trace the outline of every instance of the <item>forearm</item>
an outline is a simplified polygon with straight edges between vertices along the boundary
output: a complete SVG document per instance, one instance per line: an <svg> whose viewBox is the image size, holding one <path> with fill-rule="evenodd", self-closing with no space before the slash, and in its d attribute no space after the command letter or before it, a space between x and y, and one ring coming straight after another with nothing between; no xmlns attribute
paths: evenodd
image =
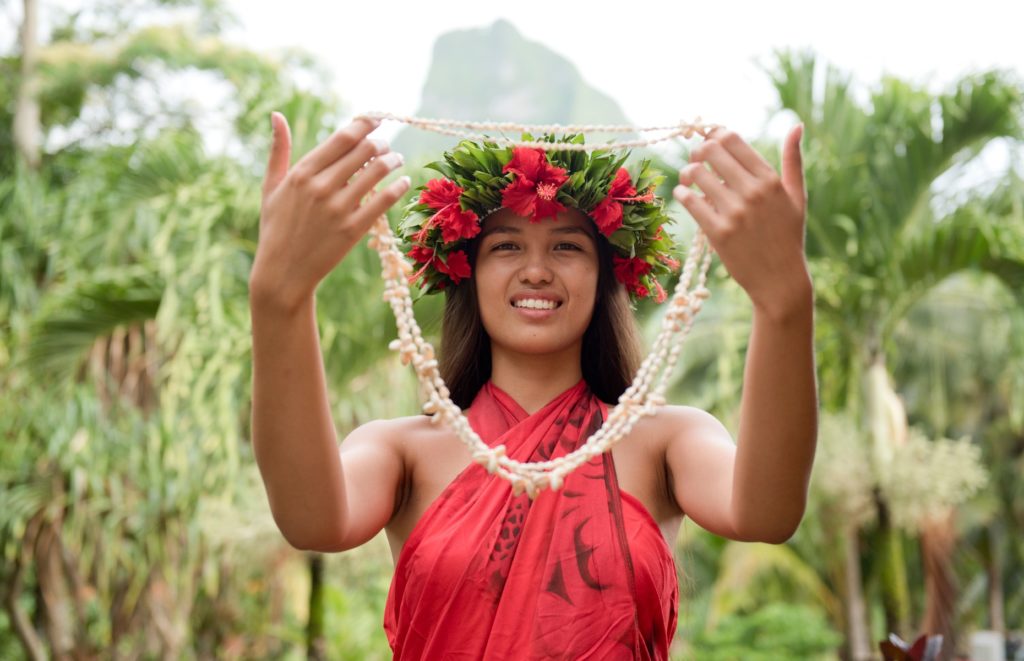
<svg viewBox="0 0 1024 661"><path fill-rule="evenodd" d="M791 300L773 310L755 305L753 325L746 360L733 491L733 514L735 527L748 537L774 542L782 542L794 533L804 513L808 486L815 451L818 411L813 340L813 291L809 279L797 278L798 285L791 289Z"/></svg>
<svg viewBox="0 0 1024 661"><path fill-rule="evenodd" d="M317 548L337 535L345 510L345 494L336 434L330 413L315 310L315 300L311 297L297 306L282 306L257 294L251 294L253 346L253 399L252 432L255 457L265 485L274 519L288 541L298 548Z"/></svg>

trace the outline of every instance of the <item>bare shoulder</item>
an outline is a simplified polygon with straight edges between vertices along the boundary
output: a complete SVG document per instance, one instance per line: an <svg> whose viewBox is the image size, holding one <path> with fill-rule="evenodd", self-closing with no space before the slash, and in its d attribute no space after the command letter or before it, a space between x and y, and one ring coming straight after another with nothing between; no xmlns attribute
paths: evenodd
<svg viewBox="0 0 1024 661"><path fill-rule="evenodd" d="M399 517L414 485L418 468L423 463L417 459L424 454L411 451L439 433L425 416L410 416L401 418L375 420L357 427L341 442L339 450L346 493L346 514L343 534L336 550L343 550L363 544Z"/></svg>
<svg viewBox="0 0 1024 661"><path fill-rule="evenodd" d="M342 452L360 449L369 445L382 445L391 450L404 454L405 447L411 443L426 441L439 434L438 426L432 424L426 415L414 415L388 419L378 419L363 424L351 431L341 444Z"/></svg>
<svg viewBox="0 0 1024 661"><path fill-rule="evenodd" d="M720 420L713 415L697 407L680 405L664 405L659 408L656 415L640 418L630 435L640 441L650 444L663 453L671 449L678 451L698 450L709 443L717 445L723 444L734 445L732 436Z"/></svg>
<svg viewBox="0 0 1024 661"><path fill-rule="evenodd" d="M714 460L716 466L726 460L731 461L735 458L736 444L731 434L722 422L709 412L693 406L667 405L660 409L658 414L651 420L657 425L658 435L663 441L666 461L669 471L679 478L679 472L688 474L708 469Z"/></svg>
<svg viewBox="0 0 1024 661"><path fill-rule="evenodd" d="M704 410L690 406L669 405L661 408L656 416L649 419L653 432L661 440L670 489L680 510L704 528L716 534L735 538L729 510L735 467L736 445L730 432L718 418Z"/></svg>
<svg viewBox="0 0 1024 661"><path fill-rule="evenodd" d="M686 444L719 443L723 442L734 445L731 434L720 420L710 413L697 407L681 405L665 405L660 408L657 415L649 419L656 425L660 435L668 442Z"/></svg>
<svg viewBox="0 0 1024 661"><path fill-rule="evenodd" d="M400 465L402 477L401 491L405 493L407 489L414 487L422 471L430 469L461 447L456 437L446 426L433 424L428 416L416 415L389 419L379 419L364 424L352 431L341 444L342 457L372 454Z"/></svg>
<svg viewBox="0 0 1024 661"><path fill-rule="evenodd" d="M418 415L368 423L354 432L351 438L356 450L364 443L378 443L388 448L387 453L395 458L401 469L391 510L385 526L395 559L418 521L429 506L450 482L471 463L471 457L469 452L447 425L434 424L428 416ZM342 450L350 442L346 440L342 445Z"/></svg>

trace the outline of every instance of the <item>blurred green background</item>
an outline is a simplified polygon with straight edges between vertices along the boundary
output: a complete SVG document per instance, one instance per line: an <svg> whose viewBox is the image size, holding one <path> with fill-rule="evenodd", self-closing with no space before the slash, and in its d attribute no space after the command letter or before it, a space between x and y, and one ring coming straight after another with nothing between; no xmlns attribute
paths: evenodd
<svg viewBox="0 0 1024 661"><path fill-rule="evenodd" d="M348 111L316 59L300 51L257 53L225 37L232 14L216 0L86 4L76 11L54 9L0 54L0 568L0 658L380 659L391 656L380 623L393 565L383 537L347 554L325 556L291 550L273 524L249 442L250 340L247 281L257 238L260 190L272 109L289 117L297 158L336 128ZM889 631L910 640L925 631L946 636L944 659L968 653L972 633L991 629L1008 636L1008 651L1017 650L1024 625L1024 186L1024 84L1016 71L976 71L939 91L896 77L860 81L807 50L781 50L763 68L775 94L771 116L802 120L809 205L807 248L817 293L817 351L823 419L808 511L799 532L783 545L733 543L686 524L675 546L683 591L675 659L871 658ZM536 122L627 122L616 102L588 86L562 56L525 41L510 22L438 38L419 114ZM413 414L418 408L414 376L386 348L396 329L381 293L378 258L362 245L334 271L317 292L322 340L339 438L368 419ZM751 307L744 293L715 266L710 300L687 343L670 399L708 409L735 431ZM430 177L420 166L447 143L406 130L392 141L405 154L414 187ZM680 143L648 154L666 171L665 197L688 148ZM979 178L978 155L995 143L1007 157L998 171ZM416 303L420 323L436 337L440 309L436 298ZM661 324L655 305L637 310L649 339ZM679 238L685 240L695 225L673 201ZM773 163L778 161L776 141L747 135ZM513 69L500 86L487 71Z"/></svg>

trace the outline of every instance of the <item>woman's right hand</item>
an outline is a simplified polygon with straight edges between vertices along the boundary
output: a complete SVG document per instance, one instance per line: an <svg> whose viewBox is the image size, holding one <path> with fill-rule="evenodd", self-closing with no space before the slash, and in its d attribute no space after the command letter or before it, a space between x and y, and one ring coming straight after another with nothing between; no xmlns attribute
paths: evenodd
<svg viewBox="0 0 1024 661"><path fill-rule="evenodd" d="M303 157L290 170L291 140L288 123L282 114L274 112L271 117L273 141L263 186L258 245L250 278L250 296L291 309L314 295L317 286L365 234L374 221L397 201L410 187L409 177L402 177L363 202L363 197L388 174L403 163L400 153L390 153L386 142L366 137L379 125L379 121L360 118L335 133Z"/></svg>

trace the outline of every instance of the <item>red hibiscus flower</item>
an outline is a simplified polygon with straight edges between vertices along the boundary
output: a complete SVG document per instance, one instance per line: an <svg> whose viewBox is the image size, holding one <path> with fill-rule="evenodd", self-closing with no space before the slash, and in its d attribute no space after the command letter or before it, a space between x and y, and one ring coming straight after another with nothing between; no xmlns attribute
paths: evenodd
<svg viewBox="0 0 1024 661"><path fill-rule="evenodd" d="M407 252L407 256L412 259L417 263L429 263L434 257L435 251L425 246L419 245L415 245Z"/></svg>
<svg viewBox="0 0 1024 661"><path fill-rule="evenodd" d="M440 224L443 242L449 243L463 239L468 239L477 235L481 230L477 214L469 210L464 211L455 203L436 213L433 221Z"/></svg>
<svg viewBox="0 0 1024 661"><path fill-rule="evenodd" d="M607 237L621 227L623 218L622 202L651 202L653 198L653 189L649 188L643 196L636 196L637 191L632 185L628 171L624 168L620 168L610 186L608 193L605 198L596 205L590 214L601 232Z"/></svg>
<svg viewBox="0 0 1024 661"><path fill-rule="evenodd" d="M640 257L624 258L613 254L613 268L616 278L625 285L628 290L637 296L642 298L650 295L649 289L641 283L641 278L651 271L652 265Z"/></svg>
<svg viewBox="0 0 1024 661"><path fill-rule="evenodd" d="M513 172L517 177L502 190L502 205L523 217L529 217L531 222L539 222L542 218L549 217L555 218L559 212L565 211L565 207L557 201L556 196L559 189L568 179L565 169L554 166L548 162L546 153L542 149L518 147L513 150L513 156L502 172Z"/></svg>
<svg viewBox="0 0 1024 661"><path fill-rule="evenodd" d="M435 210L439 210L451 204L459 202L459 197L464 190L454 182L448 179L439 178L428 181L426 185L426 189L422 191L419 200L420 203L426 204Z"/></svg>
<svg viewBox="0 0 1024 661"><path fill-rule="evenodd" d="M423 245L415 245L405 254L415 262L424 265L414 273L408 277L408 282L412 283L419 279L431 264L432 260L434 262L438 261L435 256L436 251Z"/></svg>
<svg viewBox="0 0 1024 661"><path fill-rule="evenodd" d="M457 285L462 279L471 277L471 268L469 264L467 255L464 251L459 250L451 252L447 255L446 262L443 262L439 259L435 260L434 266L438 271L447 275L451 278L452 282Z"/></svg>
<svg viewBox="0 0 1024 661"><path fill-rule="evenodd" d="M452 181L447 179L434 179L427 182L427 187L420 195L419 202L429 206L437 211L427 222L420 231L423 236L430 227L440 225L443 241L447 243L474 237L480 232L480 228L477 215L472 211L462 210L459 200L464 190Z"/></svg>
<svg viewBox="0 0 1024 661"><path fill-rule="evenodd" d="M443 261L433 249L423 246L414 246L407 252L407 256L416 262L423 265L418 271L409 277L409 282L413 282L421 277L428 268L432 268L441 273L449 276L453 283L457 284L463 279L471 276L471 268L468 261L468 257L464 251L459 250L449 253ZM443 282L438 284L438 288L443 288Z"/></svg>

